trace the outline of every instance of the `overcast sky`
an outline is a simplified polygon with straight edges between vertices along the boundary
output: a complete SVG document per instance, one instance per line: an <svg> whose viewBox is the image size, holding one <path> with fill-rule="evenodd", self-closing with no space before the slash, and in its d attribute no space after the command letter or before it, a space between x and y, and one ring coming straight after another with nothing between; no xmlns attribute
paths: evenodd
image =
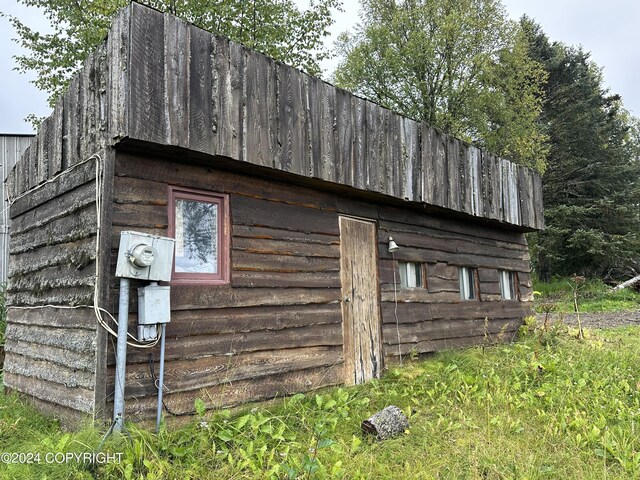
<svg viewBox="0 0 640 480"><path fill-rule="evenodd" d="M610 0L606 2L591 0L502 0L508 13L515 20L525 13L537 20L551 40L581 46L592 53L592 59L603 69L605 82L612 92L622 95L625 106L636 116L640 116L640 88L637 83L640 78L640 0ZM33 77L12 71L15 64L11 57L21 52L12 40L15 33L6 18L0 18L0 133L31 133L31 126L22 120L31 112L43 117L50 113L46 103L46 95L40 92L29 82ZM0 11L17 16L29 26L45 29L47 24L38 11L18 4L17 0L1 0ZM333 29L334 34L352 28L358 18L358 4L356 0L344 0L345 12L336 14L336 24ZM308 0L295 0L302 5L308 4Z"/></svg>

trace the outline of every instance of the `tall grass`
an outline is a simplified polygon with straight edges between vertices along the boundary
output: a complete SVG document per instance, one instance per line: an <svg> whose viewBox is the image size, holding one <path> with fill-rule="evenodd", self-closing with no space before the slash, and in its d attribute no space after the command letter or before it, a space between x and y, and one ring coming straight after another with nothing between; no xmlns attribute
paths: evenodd
<svg viewBox="0 0 640 480"><path fill-rule="evenodd" d="M105 451L123 454L121 461L100 465L0 465L8 478L123 478L127 479L286 478L424 479L441 478L464 479L591 479L640 477L640 441L637 434L640 411L640 329L633 327L587 333L586 339L579 343L570 327L558 326L545 331L529 326L518 343L444 352L421 361L408 362L401 368L391 368L383 378L358 387L329 389L233 411L204 412L204 403L196 401L197 417L182 427L170 423L158 435L129 424L130 436L111 437L104 446ZM102 433L87 427L78 433L66 434L12 396L0 396L0 451L84 451L96 448ZM410 429L395 439L379 442L360 433L360 422L389 404L398 405L410 419Z"/></svg>
<svg viewBox="0 0 640 480"><path fill-rule="evenodd" d="M611 288L599 279L589 279L578 289L578 299L580 310L586 313L594 313L636 310L640 309L640 293L628 288L613 292ZM556 278L549 282L534 281L533 290L537 292L535 300L539 310L541 304L554 304L556 311L563 313L570 313L574 311L572 287L572 280L568 278Z"/></svg>

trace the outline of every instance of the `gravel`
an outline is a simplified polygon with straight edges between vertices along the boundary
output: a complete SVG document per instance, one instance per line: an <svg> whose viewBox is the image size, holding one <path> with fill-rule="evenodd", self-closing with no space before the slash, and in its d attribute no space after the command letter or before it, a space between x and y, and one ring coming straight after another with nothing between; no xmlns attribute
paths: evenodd
<svg viewBox="0 0 640 480"><path fill-rule="evenodd" d="M583 328L610 328L629 325L640 325L640 309L635 311L600 313L581 313L580 317ZM566 324L577 325L577 314L559 314L553 313L548 316L551 323L555 323L561 320ZM537 314L537 320L538 324L544 323L545 314Z"/></svg>

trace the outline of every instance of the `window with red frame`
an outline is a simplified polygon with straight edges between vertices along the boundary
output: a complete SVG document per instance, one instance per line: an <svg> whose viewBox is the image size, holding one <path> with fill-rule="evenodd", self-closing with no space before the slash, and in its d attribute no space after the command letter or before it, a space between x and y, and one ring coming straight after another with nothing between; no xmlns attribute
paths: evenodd
<svg viewBox="0 0 640 480"><path fill-rule="evenodd" d="M221 284L229 282L229 230L228 195L176 187L170 187L169 224L169 235L176 239L172 282L181 283L198 283Z"/></svg>

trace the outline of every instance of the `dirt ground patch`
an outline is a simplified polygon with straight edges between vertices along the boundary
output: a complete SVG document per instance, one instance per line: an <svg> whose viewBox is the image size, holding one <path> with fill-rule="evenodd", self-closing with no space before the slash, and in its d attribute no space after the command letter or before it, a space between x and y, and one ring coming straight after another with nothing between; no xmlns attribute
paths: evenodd
<svg viewBox="0 0 640 480"><path fill-rule="evenodd" d="M640 310L634 310L636 311L600 313L581 313L580 317L583 327L588 328L609 328L630 325L640 325ZM577 324L577 314L560 314L554 313L549 316L550 322L554 323L561 321L567 324L573 325ZM536 315L537 321L540 325L544 320L544 314Z"/></svg>

